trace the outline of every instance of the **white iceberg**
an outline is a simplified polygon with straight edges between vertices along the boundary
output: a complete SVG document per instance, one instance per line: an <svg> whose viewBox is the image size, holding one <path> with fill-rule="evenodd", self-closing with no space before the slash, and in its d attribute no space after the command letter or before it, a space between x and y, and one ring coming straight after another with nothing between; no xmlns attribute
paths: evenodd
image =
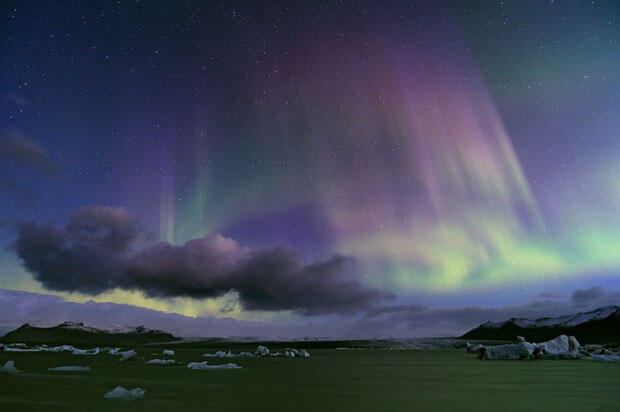
<svg viewBox="0 0 620 412"><path fill-rule="evenodd" d="M165 349L160 352L164 355L172 356L175 355L175 351L173 350Z"/></svg>
<svg viewBox="0 0 620 412"><path fill-rule="evenodd" d="M101 348L97 347L96 348L88 349L81 349L75 348L72 353L72 355L85 355L90 356L97 355L100 353L100 349Z"/></svg>
<svg viewBox="0 0 620 412"><path fill-rule="evenodd" d="M176 361L172 359L152 359L146 362L146 363L150 365L172 365L176 363Z"/></svg>
<svg viewBox="0 0 620 412"><path fill-rule="evenodd" d="M209 357L226 358L231 358L236 356L230 351L226 352L222 351L217 351L214 353L206 353L201 356L205 357Z"/></svg>
<svg viewBox="0 0 620 412"><path fill-rule="evenodd" d="M287 348L284 353L286 357L305 357L309 359L310 355L306 350L302 349Z"/></svg>
<svg viewBox="0 0 620 412"><path fill-rule="evenodd" d="M254 357L257 356L253 354L248 352L240 352L239 355L241 357Z"/></svg>
<svg viewBox="0 0 620 412"><path fill-rule="evenodd" d="M116 355L121 355L121 357L119 360L120 362L129 360L133 358L137 355L136 351L132 349L133 350L130 350L122 352L116 352Z"/></svg>
<svg viewBox="0 0 620 412"><path fill-rule="evenodd" d="M0 366L0 373L9 374L16 374L21 372L20 370L15 367L14 362L13 360L9 360L2 366Z"/></svg>
<svg viewBox="0 0 620 412"><path fill-rule="evenodd" d="M265 356L270 354L270 353L269 349L265 346L261 345L259 345L256 350L255 355L260 356Z"/></svg>
<svg viewBox="0 0 620 412"><path fill-rule="evenodd" d="M519 343L515 344L498 345L494 346L476 345L466 344L467 351L477 353L480 359L509 360L544 358L554 358L577 359L582 357L580 350L580 345L576 338L572 336L560 335L554 339L546 342L538 343L528 343L523 337L518 337Z"/></svg>
<svg viewBox="0 0 620 412"><path fill-rule="evenodd" d="M45 351L52 352L59 352L70 351L72 352L78 349L71 345L59 345L61 346L50 347L45 349Z"/></svg>
<svg viewBox="0 0 620 412"><path fill-rule="evenodd" d="M236 354L231 351L226 352L224 351L217 351L214 353L206 353L201 356L206 357L228 358L239 357L254 357L257 356L253 354L248 352L241 352L237 354Z"/></svg>
<svg viewBox="0 0 620 412"><path fill-rule="evenodd" d="M4 351L9 352L40 352L43 350L42 349L38 347L30 348L10 347L6 347L4 350Z"/></svg>
<svg viewBox="0 0 620 412"><path fill-rule="evenodd" d="M103 397L107 399L130 400L139 399L145 397L145 390L141 388L134 388L130 390L123 388L125 387L117 386L112 390L108 392Z"/></svg>
<svg viewBox="0 0 620 412"><path fill-rule="evenodd" d="M612 353L608 354L593 354L591 355L593 360L595 361L602 362L620 362L620 354Z"/></svg>
<svg viewBox="0 0 620 412"><path fill-rule="evenodd" d="M71 345L64 345L52 347L45 345L36 346L31 348L27 348L21 345L19 346L5 346L4 350L7 352L58 352L69 351L76 352L74 351L83 352L89 352L86 350L78 349ZM86 353L89 354L95 354L93 353Z"/></svg>
<svg viewBox="0 0 620 412"><path fill-rule="evenodd" d="M83 366L58 366L60 367L55 367L47 369L50 371L89 371L91 367Z"/></svg>
<svg viewBox="0 0 620 412"><path fill-rule="evenodd" d="M209 365L207 361L201 362L191 362L186 366L190 369L196 370L217 369L240 369L241 367L234 363L221 364L217 365Z"/></svg>

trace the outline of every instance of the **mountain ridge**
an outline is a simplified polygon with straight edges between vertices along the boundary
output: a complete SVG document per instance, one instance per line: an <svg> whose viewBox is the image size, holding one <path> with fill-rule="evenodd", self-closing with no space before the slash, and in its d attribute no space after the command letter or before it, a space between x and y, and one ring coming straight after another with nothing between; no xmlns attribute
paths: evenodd
<svg viewBox="0 0 620 412"><path fill-rule="evenodd" d="M512 318L502 322L486 322L462 335L461 339L485 339L516 340L519 335L528 340L538 342L548 340L563 334L575 336L581 343L611 343L620 342L620 306L610 305L586 312L582 312L555 317L544 317L533 320L522 318Z"/></svg>
<svg viewBox="0 0 620 412"><path fill-rule="evenodd" d="M84 344L140 344L176 341L181 339L171 334L157 329L148 329L143 326L129 327L113 327L102 329L84 325L82 322L71 322L67 321L52 327L38 327L25 323L16 329L7 333L0 338L0 342L10 343L14 342L33 343L39 344L43 343L50 344L69 344L73 343Z"/></svg>

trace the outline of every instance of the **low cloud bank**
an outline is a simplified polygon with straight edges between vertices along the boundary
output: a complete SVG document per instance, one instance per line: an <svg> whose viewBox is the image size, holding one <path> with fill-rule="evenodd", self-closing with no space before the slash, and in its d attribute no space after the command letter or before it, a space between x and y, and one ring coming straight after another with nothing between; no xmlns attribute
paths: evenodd
<svg viewBox="0 0 620 412"><path fill-rule="evenodd" d="M142 229L136 218L125 209L93 205L81 208L71 214L68 224L64 227L49 224L23 223L18 226L18 237L14 246L25 267L49 290L79 292L94 295L117 288L143 291L146 295L157 298L186 297L199 299L219 297L229 292L237 292L242 307L247 310L289 310L308 316L333 313L347 314L370 309L391 296L365 286L358 278L355 259L337 255L328 260L305 264L298 252L284 247L266 248L252 250L242 247L233 240L218 234L191 240L180 246L164 242L149 244L147 233Z"/></svg>
<svg viewBox="0 0 620 412"><path fill-rule="evenodd" d="M91 301L84 303L68 302L57 296L0 289L0 325L18 326L25 322L40 326L52 326L66 321L81 322L97 327L107 327L112 324L138 325L165 330L178 336L193 337L231 337L250 336L266 338L299 339L307 337L343 339L404 338L438 336L458 336L486 321L502 321L515 317L537 318L545 316L557 316L595 309L603 306L620 304L620 292L593 288L576 290L571 296L562 301L555 300L539 300L523 304L496 308L471 307L457 308L443 308L420 305L402 305L380 308L361 316L318 317L310 318L302 316L285 321L245 321L228 318L200 317L196 318L133 306L110 303L98 303ZM581 298L585 291L591 297L586 302Z"/></svg>

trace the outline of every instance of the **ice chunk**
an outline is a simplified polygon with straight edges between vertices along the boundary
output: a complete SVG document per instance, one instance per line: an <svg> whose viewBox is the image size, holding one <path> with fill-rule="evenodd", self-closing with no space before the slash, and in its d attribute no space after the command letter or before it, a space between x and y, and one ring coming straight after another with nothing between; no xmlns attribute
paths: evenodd
<svg viewBox="0 0 620 412"><path fill-rule="evenodd" d="M269 355L270 351L269 350L266 346L260 345L259 345L254 355L261 356Z"/></svg>
<svg viewBox="0 0 620 412"><path fill-rule="evenodd" d="M543 342L536 346L540 349L542 353L549 354L555 354L564 353L569 351L569 341L567 335L560 335L552 340L545 342Z"/></svg>
<svg viewBox="0 0 620 412"><path fill-rule="evenodd" d="M125 387L117 386L112 390L108 392L103 397L107 399L130 400L139 399L145 397L145 390L141 388L134 388L130 390L123 388Z"/></svg>
<svg viewBox="0 0 620 412"><path fill-rule="evenodd" d="M70 351L72 352L78 349L71 345L62 345L60 346L50 347L46 349L46 351L51 352L59 352Z"/></svg>
<svg viewBox="0 0 620 412"><path fill-rule="evenodd" d="M236 356L230 351L226 352L222 351L217 351L214 353L206 353L201 356L206 357L210 357L227 358L231 358Z"/></svg>
<svg viewBox="0 0 620 412"><path fill-rule="evenodd" d="M47 369L50 371L89 371L91 367L81 366L58 366L60 367L55 367Z"/></svg>
<svg viewBox="0 0 620 412"><path fill-rule="evenodd" d="M187 367L194 370L217 369L239 369L242 368L235 363L231 363L215 365L209 365L207 361L201 362L192 362L188 363Z"/></svg>
<svg viewBox="0 0 620 412"><path fill-rule="evenodd" d="M117 352L118 355L121 355L121 359L120 357L119 361L126 361L131 359L135 357L137 354L135 350L129 350L127 351L121 352Z"/></svg>
<svg viewBox="0 0 620 412"><path fill-rule="evenodd" d="M72 353L72 355L90 355L90 356L99 354L100 353L100 349L101 348L97 347L96 348L88 349L79 349L75 348Z"/></svg>
<svg viewBox="0 0 620 412"><path fill-rule="evenodd" d="M576 358L580 356L579 351L580 345L576 338L572 336L560 335L554 339L546 342L535 344L535 355L546 358Z"/></svg>
<svg viewBox="0 0 620 412"><path fill-rule="evenodd" d="M21 372L20 370L15 367L14 362L13 360L9 360L2 366L0 366L0 373L9 374L16 374Z"/></svg>
<svg viewBox="0 0 620 412"><path fill-rule="evenodd" d="M257 356L253 354L248 352L240 352L239 355L241 357L254 357Z"/></svg>
<svg viewBox="0 0 620 412"><path fill-rule="evenodd" d="M466 346L468 352L473 352L478 354L479 358L484 359L500 359L509 360L539 358L562 358L577 359L581 357L580 349L580 345L576 338L572 336L560 335L552 340L540 343L532 343L526 342L524 338L519 337L519 343L515 344L499 345L495 346L473 345L468 343Z"/></svg>
<svg viewBox="0 0 620 412"><path fill-rule="evenodd" d="M479 357L482 359L491 359L514 360L530 358L534 350L534 345L525 342L521 342L517 344L513 344L492 346L484 346L480 348Z"/></svg>
<svg viewBox="0 0 620 412"><path fill-rule="evenodd" d="M286 348L284 354L287 357L310 357L309 353L307 351L302 349Z"/></svg>
<svg viewBox="0 0 620 412"><path fill-rule="evenodd" d="M620 362L620 354L614 354L592 354L592 358L594 361L603 362Z"/></svg>
<svg viewBox="0 0 620 412"><path fill-rule="evenodd" d="M569 350L572 351L579 351L579 350L581 346L578 341L574 336L570 336L568 337L569 343Z"/></svg>
<svg viewBox="0 0 620 412"><path fill-rule="evenodd" d="M7 352L40 352L43 350L42 349L38 347L30 348L10 347L6 347L4 350Z"/></svg>
<svg viewBox="0 0 620 412"><path fill-rule="evenodd" d="M217 351L214 353L206 353L201 356L206 357L228 358L239 357L254 357L257 356L253 354L248 352L241 352L237 354L236 354L231 351L226 352L224 351Z"/></svg>
<svg viewBox="0 0 620 412"><path fill-rule="evenodd" d="M3 349L8 352L61 352L65 351L80 352L89 352L87 353L75 353L78 354L97 354L95 353L91 353L87 350L78 349L71 345L65 345L53 347L50 347L46 345L37 346L30 348L24 347L26 346L7 346ZM89 350L94 352L94 349Z"/></svg>
<svg viewBox="0 0 620 412"><path fill-rule="evenodd" d="M176 361L172 359L152 359L148 361L147 360L147 364L154 365L171 365L176 363Z"/></svg>
<svg viewBox="0 0 620 412"><path fill-rule="evenodd" d="M164 349L163 351L162 349L162 354L165 355L166 355L170 356L175 355L175 351L174 350Z"/></svg>
<svg viewBox="0 0 620 412"><path fill-rule="evenodd" d="M466 351L469 353L479 353L484 347L483 345L479 344L475 345L468 342L466 344Z"/></svg>

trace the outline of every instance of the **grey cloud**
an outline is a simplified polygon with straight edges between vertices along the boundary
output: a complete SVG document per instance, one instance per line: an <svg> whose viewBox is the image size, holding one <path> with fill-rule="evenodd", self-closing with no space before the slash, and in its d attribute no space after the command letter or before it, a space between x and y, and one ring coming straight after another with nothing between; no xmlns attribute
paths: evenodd
<svg viewBox="0 0 620 412"><path fill-rule="evenodd" d="M19 226L15 250L27 269L48 289L96 294L116 288L142 291L152 297L187 297L199 299L221 296L229 292L237 292L242 308L252 310L290 310L307 316L331 313L352 313L373 307L392 296L366 287L357 279L355 261L349 257L335 256L328 260L305 265L299 252L282 247L251 250L242 247L233 240L217 234L203 238L191 240L180 246L162 242L154 245L145 243L146 235L134 217L125 209L96 206L89 206L73 212L66 227L25 223Z"/></svg>
<svg viewBox="0 0 620 412"><path fill-rule="evenodd" d="M605 297L607 293L601 288L596 286L591 287L587 289L576 290L571 297L572 301L576 304L580 304L589 303L595 301L600 300Z"/></svg>

